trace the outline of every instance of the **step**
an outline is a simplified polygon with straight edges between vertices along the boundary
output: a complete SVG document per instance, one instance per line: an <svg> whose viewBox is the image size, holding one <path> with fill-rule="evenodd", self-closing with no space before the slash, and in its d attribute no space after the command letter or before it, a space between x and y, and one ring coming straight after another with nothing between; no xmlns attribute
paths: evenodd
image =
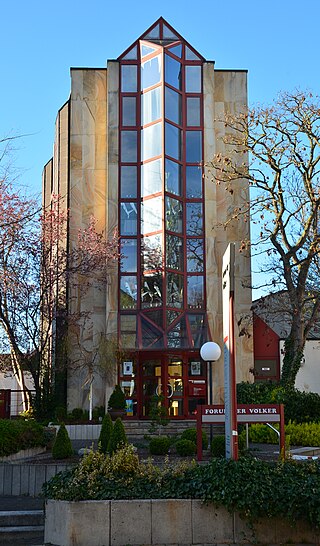
<svg viewBox="0 0 320 546"><path fill-rule="evenodd" d="M24 511L0 511L0 530L10 527L18 528L26 526L29 527L40 526L44 524L44 514L43 510L28 510Z"/></svg>

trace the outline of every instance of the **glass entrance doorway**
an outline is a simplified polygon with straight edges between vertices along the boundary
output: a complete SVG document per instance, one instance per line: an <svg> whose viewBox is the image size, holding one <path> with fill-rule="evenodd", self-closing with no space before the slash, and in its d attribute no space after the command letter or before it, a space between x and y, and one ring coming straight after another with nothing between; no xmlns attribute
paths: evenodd
<svg viewBox="0 0 320 546"><path fill-rule="evenodd" d="M206 392L207 392L206 369L205 364L195 357L190 357L190 353L185 355L146 355L140 358L139 369L139 380L140 386L138 400L138 413L140 418L148 418L152 402L154 395L163 395L163 403L168 410L168 414L170 418L182 419L194 415L197 404L205 404L207 399Z"/></svg>

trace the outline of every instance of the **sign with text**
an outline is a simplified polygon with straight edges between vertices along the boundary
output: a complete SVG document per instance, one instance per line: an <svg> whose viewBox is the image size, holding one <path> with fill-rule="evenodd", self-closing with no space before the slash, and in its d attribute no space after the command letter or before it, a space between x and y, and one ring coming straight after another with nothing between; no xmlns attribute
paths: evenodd
<svg viewBox="0 0 320 546"><path fill-rule="evenodd" d="M284 404L257 404L247 405L239 404L236 409L238 423L279 423L280 441L280 447L281 451L285 456L285 438L284 415ZM226 409L224 405L197 405L197 456L198 460L202 460L202 424L221 424L226 422Z"/></svg>
<svg viewBox="0 0 320 546"><path fill-rule="evenodd" d="M257 405L237 405L237 419L238 423L252 423L275 422L280 422L280 405L276 404L261 404ZM225 409L224 405L217 405L205 406L201 406L202 423L225 423Z"/></svg>

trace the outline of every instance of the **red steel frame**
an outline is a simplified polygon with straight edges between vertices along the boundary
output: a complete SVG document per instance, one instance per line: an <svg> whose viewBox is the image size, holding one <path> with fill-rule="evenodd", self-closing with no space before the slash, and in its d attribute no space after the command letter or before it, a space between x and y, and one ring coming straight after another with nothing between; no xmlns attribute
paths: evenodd
<svg viewBox="0 0 320 546"><path fill-rule="evenodd" d="M208 330L206 314L206 290L204 214L204 184L202 180L202 199L191 199L186 197L186 131L201 131L202 157L204 148L203 91L202 86L199 93L186 93L185 78L185 66L202 66L204 59L179 35L161 17L145 34L149 32L159 24L161 37L164 24L178 36L178 41L170 43L170 47L182 44L182 57L178 57L165 46L160 46L155 43L151 44L156 50L140 59L140 41L150 44L148 39L143 37L127 49L120 58L119 74L121 80L121 65L132 65L137 66L137 92L120 92L119 115L119 196L120 192L121 154L121 131L136 131L137 137L137 162L124 164L137 166L137 199L119 199L119 214L122 202L135 202L137 207L137 235L122 235L123 240L137 240L137 272L123 272L123 275L137 276L137 296L136 309L120 310L120 296L119 298L118 329L120 333L120 314L131 314L137 316L137 340L139 349L132 351L138 360L142 359L150 353L150 348L142 349L141 326L139 316L143 317L146 322L155 327L161 332L161 328L149 318L140 302L142 273L140 261L142 236L141 231L141 212L140 203L142 203L141 188L141 137L141 96L146 91L141 89L141 78L140 69L141 63L156 57L160 54L162 58L162 73L160 82L150 87L148 91L158 87L162 87L162 117L144 126L149 127L161 121L162 125L162 155L146 159L142 164L162 158L163 182L164 180L165 158L171 159L182 168L182 192L180 196L167 192L163 183L162 192L150 195L142 200L146 201L158 195L162 196L163 218L161 232L148 233L148 236L158 233L162 236L163 260L163 292L162 307L150 307L149 311L162 309L163 317L163 330L164 346L162 350L151 349L154 358L163 358L170 350L167 346L166 331L166 310L179 311L179 315L170 325L169 331L173 330L178 323L188 312L204 316L205 324ZM187 226L186 217L187 203L201 203L203 215L203 227L201 235L189 236L184 228L181 234L166 230L165 219L165 195L183 203L183 226ZM166 233L181 237L184 247L184 271L180 272L167 268L165 263ZM181 310L174 307L167 308L166 301L166 278L169 273L183 275L183 304ZM172 158L165 154L165 126L166 122L182 131L182 145L183 155L180 159ZM204 265L202 272L187 272L187 242L191 239L201 239L203 247ZM165 117L165 87L173 90L181 96L182 106L182 124L178 125ZM203 309L188 309L187 298L187 279L190 274L195 277L203 277ZM165 54L181 63L182 73L182 83L180 91L164 81ZM136 126L122 126L122 98L128 96L136 96ZM187 127L187 113L186 106L188 97L200 97L200 126ZM198 56L198 60L186 60L184 46L188 47ZM124 60L123 57L136 45L137 60ZM188 377L184 378L184 399L185 415L187 415L187 395ZM172 350L172 355L181 356L187 354L195 354L194 350L182 349L178 351ZM141 381L141 376L138 387L138 401L141 415L142 400ZM192 339L189 321L185 320L188 339ZM188 166L199 166L199 163L188 163ZM119 287L122 274L119 267ZM168 370L162 370L165 378Z"/></svg>

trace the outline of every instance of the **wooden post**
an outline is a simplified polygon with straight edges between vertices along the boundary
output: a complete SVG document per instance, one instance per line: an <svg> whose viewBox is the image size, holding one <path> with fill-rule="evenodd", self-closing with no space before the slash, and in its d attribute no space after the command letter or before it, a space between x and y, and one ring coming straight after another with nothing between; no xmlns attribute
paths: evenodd
<svg viewBox="0 0 320 546"><path fill-rule="evenodd" d="M282 404L279 405L280 409L280 456L284 458L285 458L286 455L285 450L285 431L284 412L284 405Z"/></svg>

